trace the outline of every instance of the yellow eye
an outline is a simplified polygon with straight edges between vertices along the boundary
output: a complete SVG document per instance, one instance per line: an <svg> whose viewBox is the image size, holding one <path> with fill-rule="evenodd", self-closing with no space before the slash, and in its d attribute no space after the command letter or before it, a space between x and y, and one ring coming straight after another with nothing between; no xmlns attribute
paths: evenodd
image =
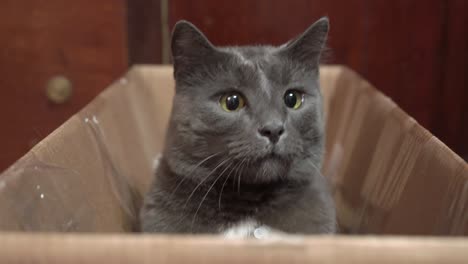
<svg viewBox="0 0 468 264"><path fill-rule="evenodd" d="M241 95L237 93L229 93L231 94L226 94L221 97L220 100L220 104L223 109L224 110L228 112L237 111L241 109L245 106L245 101L242 95Z"/></svg>
<svg viewBox="0 0 468 264"><path fill-rule="evenodd" d="M295 90L289 90L285 93L284 98L284 102L286 106L290 108L297 109L301 106L304 100L303 94Z"/></svg>

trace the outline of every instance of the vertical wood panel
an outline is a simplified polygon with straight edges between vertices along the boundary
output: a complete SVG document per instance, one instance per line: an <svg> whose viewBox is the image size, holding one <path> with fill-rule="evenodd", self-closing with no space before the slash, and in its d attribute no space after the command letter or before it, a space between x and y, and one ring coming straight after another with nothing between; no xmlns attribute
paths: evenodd
<svg viewBox="0 0 468 264"><path fill-rule="evenodd" d="M363 74L377 87L391 97L406 111L425 127L429 127L432 123L435 112L436 97L439 92L442 67L442 62L439 55L443 44L443 27L444 13L443 2L439 0L426 0L423 5L420 1L397 0L393 1L380 1L368 1L369 28L367 32L369 40L368 49L368 72Z"/></svg>
<svg viewBox="0 0 468 264"><path fill-rule="evenodd" d="M161 4L161 0L127 0L128 16L128 45L129 63L131 64L162 63L162 45Z"/></svg>
<svg viewBox="0 0 468 264"><path fill-rule="evenodd" d="M1 133L0 142L0 172L30 149L32 145L46 136L85 105L110 83L124 73L127 67L126 26L126 12L124 0L93 1L89 0L73 1L51 0L3 0L0 10L0 41L1 45L0 54L0 106ZM73 84L73 95L67 103L60 105L55 105L48 102L45 92L45 84L55 73L67 76Z"/></svg>
<svg viewBox="0 0 468 264"><path fill-rule="evenodd" d="M447 8L446 34L445 38L446 44L443 53L443 73L439 95L437 99L439 103L434 110L436 118L433 125L434 134L456 151L464 156L465 160L468 160L468 1L462 0L449 0Z"/></svg>

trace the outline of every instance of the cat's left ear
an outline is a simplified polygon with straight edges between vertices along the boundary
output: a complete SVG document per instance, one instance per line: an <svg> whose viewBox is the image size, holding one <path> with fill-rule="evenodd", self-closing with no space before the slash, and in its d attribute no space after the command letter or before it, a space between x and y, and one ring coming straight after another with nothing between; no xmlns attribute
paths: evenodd
<svg viewBox="0 0 468 264"><path fill-rule="evenodd" d="M174 64L174 74L176 79L196 70L199 67L211 61L217 55L217 50L198 28L189 22L184 20L177 22L172 33L171 47Z"/></svg>
<svg viewBox="0 0 468 264"><path fill-rule="evenodd" d="M284 54L293 60L298 62L306 66L306 67L317 68L319 64L321 54L323 49L324 49L328 34L329 28L329 20L326 16L317 21L301 34L300 36L286 44L279 50L279 54Z"/></svg>

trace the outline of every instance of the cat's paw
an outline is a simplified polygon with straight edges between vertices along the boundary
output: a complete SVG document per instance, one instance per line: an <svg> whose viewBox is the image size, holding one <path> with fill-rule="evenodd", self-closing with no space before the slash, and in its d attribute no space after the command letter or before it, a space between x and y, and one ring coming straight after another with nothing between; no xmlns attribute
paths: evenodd
<svg viewBox="0 0 468 264"><path fill-rule="evenodd" d="M153 160L152 167L153 172L156 171L159 165L160 161L162 155L161 154L157 154Z"/></svg>
<svg viewBox="0 0 468 264"><path fill-rule="evenodd" d="M255 221L248 220L250 221L245 221L240 223L225 230L222 234L226 239L257 239L261 240L270 239L276 239L281 238L286 236L287 234L283 232L264 225L260 225Z"/></svg>
<svg viewBox="0 0 468 264"><path fill-rule="evenodd" d="M228 228L222 232L222 235L227 239L240 239L247 238L251 237L255 229L257 228L258 224L256 221L248 220L249 221L244 221L237 224Z"/></svg>

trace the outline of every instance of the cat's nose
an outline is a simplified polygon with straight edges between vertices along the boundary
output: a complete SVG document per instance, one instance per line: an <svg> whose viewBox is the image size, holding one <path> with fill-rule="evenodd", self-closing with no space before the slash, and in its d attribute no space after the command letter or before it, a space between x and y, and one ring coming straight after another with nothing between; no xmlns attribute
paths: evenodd
<svg viewBox="0 0 468 264"><path fill-rule="evenodd" d="M266 137L273 143L277 143L279 139L284 132L284 128L283 124L279 123L277 123L271 122L273 123L269 123L259 129L258 131L260 135Z"/></svg>

